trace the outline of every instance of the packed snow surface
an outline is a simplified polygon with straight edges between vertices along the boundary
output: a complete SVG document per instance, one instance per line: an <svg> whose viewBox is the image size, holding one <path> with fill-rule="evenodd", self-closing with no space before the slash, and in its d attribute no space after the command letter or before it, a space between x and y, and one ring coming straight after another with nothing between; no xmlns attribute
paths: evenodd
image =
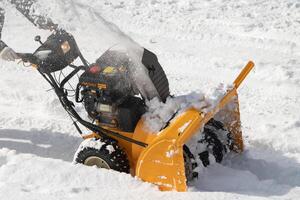
<svg viewBox="0 0 300 200"><path fill-rule="evenodd" d="M140 45L156 53L168 76L172 94L179 96L191 93L206 94L221 82L230 85L249 58L256 63L255 71L249 75L239 90L240 107L245 145L245 152L240 155L228 156L222 164L212 163L209 167L199 169L199 178L187 193L160 192L155 186L141 181L128 175L103 169L72 164L72 158L81 141L74 127L53 93L37 72L31 68L24 68L22 64L0 61L0 199L10 200L59 199L177 199L300 199L300 68L300 0L255 0L251 1L215 0L153 0L149 1L137 0L97 0L50 0L40 1L43 7L35 10L47 13L74 35L85 57L92 62L111 46L121 42L127 42L136 47ZM6 21L1 38L10 46L21 52L32 52L39 44L33 40L35 35L41 35L43 41L50 32L36 29L11 7L7 6Z"/></svg>

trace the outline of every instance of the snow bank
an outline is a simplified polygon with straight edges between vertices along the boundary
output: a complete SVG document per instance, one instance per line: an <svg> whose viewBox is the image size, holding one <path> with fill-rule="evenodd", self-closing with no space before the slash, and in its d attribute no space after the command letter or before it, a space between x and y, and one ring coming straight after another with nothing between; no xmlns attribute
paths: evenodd
<svg viewBox="0 0 300 200"><path fill-rule="evenodd" d="M88 167L81 165L74 165L71 163L49 158L44 158L26 154L16 154L15 151L6 149L0 149L0 189L1 199L9 200L14 199L94 199L95 197L109 199L126 199L130 198L137 193L141 194L144 193L152 196L159 190L154 186L131 177L129 174L115 172L111 170L99 169L95 167Z"/></svg>

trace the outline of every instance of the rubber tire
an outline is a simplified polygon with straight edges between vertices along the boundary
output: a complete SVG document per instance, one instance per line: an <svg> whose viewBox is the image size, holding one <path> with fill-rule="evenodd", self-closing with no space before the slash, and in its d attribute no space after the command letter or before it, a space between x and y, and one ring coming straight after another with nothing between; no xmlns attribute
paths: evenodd
<svg viewBox="0 0 300 200"><path fill-rule="evenodd" d="M126 153L120 148L115 140L102 138L100 139L93 138L93 140L97 141L98 140L103 143L105 143L100 147L102 148L98 149L91 147L85 147L77 152L77 153L74 158L75 163L79 163L84 164L85 160L91 156L95 156L100 158L106 162L110 168L116 171L127 173L131 172L130 171L130 167L128 159ZM112 145L115 150L111 153L105 148L109 145Z"/></svg>
<svg viewBox="0 0 300 200"><path fill-rule="evenodd" d="M223 123L212 118L204 127L204 132L203 130L204 137L205 138L197 142L201 143L206 145L207 150L200 153L199 157L202 162L203 166L206 167L210 164L209 157L209 153L210 153L214 156L215 160L217 163L221 163L225 154L229 152L233 148L234 144L234 141L231 133L224 127ZM222 142L219 137L218 132L219 130L226 131L227 140Z"/></svg>

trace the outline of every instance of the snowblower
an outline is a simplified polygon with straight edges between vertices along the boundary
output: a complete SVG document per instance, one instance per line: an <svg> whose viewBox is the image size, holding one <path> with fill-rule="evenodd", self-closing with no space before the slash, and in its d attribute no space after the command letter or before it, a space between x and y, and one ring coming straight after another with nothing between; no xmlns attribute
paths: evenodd
<svg viewBox="0 0 300 200"><path fill-rule="evenodd" d="M186 145L187 141L201 130L201 134L205 135L204 139L208 150L199 155L205 167L208 163L207 152L211 150L218 163L222 160L222 153L228 151L239 153L243 151L243 146L237 89L254 66L253 62L250 61L220 99L217 104L208 109L203 110L191 107L175 112L158 132L152 132L146 126L146 120L143 116L147 111L145 95L130 83L130 60L127 53L122 54L111 49L106 52L93 64L88 64L81 53L72 35L62 30L57 30L42 43L39 36L34 39L42 45L33 53L17 53L24 62L29 62L52 87L63 107L70 116L76 128L84 140L73 158L75 162L91 166L95 165L100 168L112 169L121 172L130 173L144 181L158 185L161 190L166 191L170 190L187 191L187 182L195 176L193 172L195 165L192 160L194 156ZM144 49L142 60L156 89L161 101L165 102L169 95L169 86L164 72L154 53ZM72 101L68 93L70 92L65 86L74 76L79 78L75 93L75 97ZM75 106L75 102L83 104L90 120L82 118ZM54 74L68 67L69 72L61 81ZM218 133L213 130L227 130L227 138L223 140L218 139ZM82 133L82 126L91 131L88 135ZM79 57L82 65L71 64Z"/></svg>

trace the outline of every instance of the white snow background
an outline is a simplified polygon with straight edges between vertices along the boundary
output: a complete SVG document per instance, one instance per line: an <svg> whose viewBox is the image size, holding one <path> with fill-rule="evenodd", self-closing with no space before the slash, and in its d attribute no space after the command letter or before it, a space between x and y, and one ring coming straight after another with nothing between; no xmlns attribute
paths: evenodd
<svg viewBox="0 0 300 200"><path fill-rule="evenodd" d="M42 2L46 11L74 35L85 57L92 62L108 48L117 42L113 38L132 42L116 28L113 23L138 43L156 53L169 79L172 94L181 95L193 92L206 92L223 82L229 85L250 58L256 63L255 71L249 75L239 90L245 149L243 154L226 159L222 164L215 163L201 171L198 181L186 193L168 192L161 192L153 185L141 181L128 175L106 170L72 164L72 158L81 141L70 120L60 105L52 91L46 92L50 88L33 68L25 68L20 64L0 61L0 200L70 199L192 199L300 199L300 52L300 0L255 0L251 1L217 0L113 0L47 0ZM32 38L39 33L44 40L49 33L35 28L11 7L7 6L7 20L1 38L18 51L26 52L34 50L38 45Z"/></svg>

